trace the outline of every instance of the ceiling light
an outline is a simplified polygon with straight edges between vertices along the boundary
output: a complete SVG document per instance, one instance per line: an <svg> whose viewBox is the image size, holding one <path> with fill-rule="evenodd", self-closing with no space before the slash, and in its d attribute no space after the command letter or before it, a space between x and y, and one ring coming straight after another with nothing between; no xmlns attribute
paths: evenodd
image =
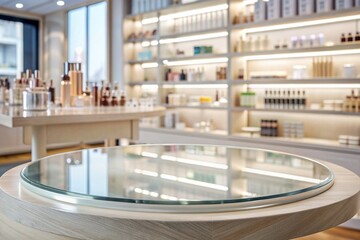
<svg viewBox="0 0 360 240"><path fill-rule="evenodd" d="M57 5L60 6L64 6L65 4L65 2L61 0L59 0L58 2L57 0Z"/></svg>
<svg viewBox="0 0 360 240"><path fill-rule="evenodd" d="M21 3L16 3L15 7L16 5L16 8L21 9L25 6Z"/></svg>

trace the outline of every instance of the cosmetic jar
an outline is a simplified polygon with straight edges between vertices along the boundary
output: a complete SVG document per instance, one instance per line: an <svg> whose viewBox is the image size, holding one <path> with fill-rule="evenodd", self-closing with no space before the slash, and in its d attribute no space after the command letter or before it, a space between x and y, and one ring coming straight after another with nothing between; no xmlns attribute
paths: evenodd
<svg viewBox="0 0 360 240"><path fill-rule="evenodd" d="M45 89L41 87L36 87L38 88L28 88L24 91L23 92L23 108L24 110L33 111L43 111L47 110L48 106L49 93Z"/></svg>

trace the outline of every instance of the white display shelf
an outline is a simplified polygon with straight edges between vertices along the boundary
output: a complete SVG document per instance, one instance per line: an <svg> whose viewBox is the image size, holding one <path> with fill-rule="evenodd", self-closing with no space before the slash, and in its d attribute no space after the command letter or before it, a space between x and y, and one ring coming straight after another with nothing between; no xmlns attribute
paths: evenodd
<svg viewBox="0 0 360 240"><path fill-rule="evenodd" d="M332 151L337 150L343 152L360 153L360 146L352 146L339 144L338 141L332 140L312 138L296 138L274 137L266 137L258 135L254 135L252 136L248 133L235 133L228 137L235 140L241 140L249 142L259 143L272 144L284 146L289 146L307 148L312 148L324 150L330 150Z"/></svg>
<svg viewBox="0 0 360 240"><path fill-rule="evenodd" d="M162 8L155 10L144 12L136 14L129 14L124 18L126 19L131 20L137 20L142 19L144 15L163 15L178 12L184 11L191 10L196 7L197 8L204 7L202 6L217 5L218 3L219 2L224 3L227 1L211 0L197 0L197 1L181 4L174 4L164 8Z"/></svg>
<svg viewBox="0 0 360 240"><path fill-rule="evenodd" d="M130 86L146 85L155 85L159 84L155 81L133 81L126 83Z"/></svg>
<svg viewBox="0 0 360 240"><path fill-rule="evenodd" d="M232 85L255 84L266 84L270 85L275 84L360 84L360 78L331 78L301 79L281 79L267 78L269 79L265 79L243 80L233 80L229 83Z"/></svg>
<svg viewBox="0 0 360 240"><path fill-rule="evenodd" d="M166 60L170 62L182 61L191 60L199 60L206 59L219 58L228 57L228 54L224 53L222 54L218 54L211 53L207 54L202 54L190 56L185 56L171 57L167 58L165 57L161 59L161 63L162 62ZM183 64L186 65L188 64Z"/></svg>
<svg viewBox="0 0 360 240"><path fill-rule="evenodd" d="M175 85L173 86L180 85L207 85L209 84L214 85L218 85L227 84L227 81L225 80L219 80L201 81L189 81L185 80L183 81L163 81L159 83L162 85Z"/></svg>
<svg viewBox="0 0 360 240"><path fill-rule="evenodd" d="M220 32L227 32L227 27L221 27L219 28L213 28L204 30L187 32L181 33L168 34L164 35L160 35L160 40L174 38L186 37L190 36L208 34ZM228 36L220 36L212 38L212 39L219 38L223 38ZM200 41L198 40L191 40L194 41Z"/></svg>
<svg viewBox="0 0 360 240"><path fill-rule="evenodd" d="M0 75L16 75L17 73L17 69L13 68L0 68Z"/></svg>
<svg viewBox="0 0 360 240"><path fill-rule="evenodd" d="M161 127L161 128L143 128L139 128L144 131L148 131L154 133L164 133L180 135L205 138L208 137L212 137L216 136L220 140L228 140L237 142L241 141L249 143L266 144L270 145L274 145L286 147L294 147L299 148L314 149L335 152L356 154L360 154L360 146L351 146L339 144L336 140L332 140L312 138L296 138L274 137L265 137L257 135L252 136L248 133L236 133L228 135L226 131L222 130L214 131L210 133L203 133L194 131L194 129L190 128L186 128L185 130L169 129Z"/></svg>
<svg viewBox="0 0 360 240"><path fill-rule="evenodd" d="M208 106L201 105L197 106L191 105L174 105L164 104L163 106L171 109L172 108L182 108L195 109L212 110L227 110L227 107Z"/></svg>
<svg viewBox="0 0 360 240"><path fill-rule="evenodd" d="M288 18L282 18L271 20L264 21L260 22L253 22L249 23L232 25L231 28L233 30L241 30L257 28L264 27L270 27L274 26L294 23L298 23L311 22L318 20L331 19L335 18L342 17L354 16L359 15L360 7L355 7L351 9L331 11L330 12L310 14L310 15L299 16ZM295 26L290 26L286 29L297 28L303 28L302 24L299 24ZM351 19L347 21L352 21ZM326 22L322 24L327 24ZM271 29L267 31L272 31Z"/></svg>
<svg viewBox="0 0 360 240"><path fill-rule="evenodd" d="M150 38L143 38L129 39L125 39L124 42L125 44L130 43L136 43L147 42L145 41L149 42L157 39L155 38L157 37L154 37Z"/></svg>
<svg viewBox="0 0 360 240"><path fill-rule="evenodd" d="M339 45L331 46L310 47L304 48L295 48L279 49L260 51L243 52L237 53L233 53L232 52L231 57L241 57L264 56L268 56L272 57L267 59L277 58L281 58L281 55L284 54L283 58L287 58L289 53L290 54L298 54L297 57L307 57L309 56L302 54L304 53L308 54L310 53L329 52L345 50L356 50L356 51L360 49L360 42L357 42L353 43L348 43ZM345 51L346 52L341 52L337 54L339 55L359 54L359 52L350 53Z"/></svg>
<svg viewBox="0 0 360 240"><path fill-rule="evenodd" d="M1 37L0 40L0 45L17 45L19 41L17 39L13 38L7 38Z"/></svg>
<svg viewBox="0 0 360 240"><path fill-rule="evenodd" d="M159 60L157 59L153 59L149 60L130 60L125 62L125 64L135 65L136 64L151 63L157 62Z"/></svg>
<svg viewBox="0 0 360 240"><path fill-rule="evenodd" d="M360 116L360 112L347 112L341 111L325 110L321 110L301 109L274 109L262 108L242 107L235 107L231 110L235 112L247 111L251 111L268 112L280 112L295 113L318 114L333 115L352 116Z"/></svg>
<svg viewBox="0 0 360 240"><path fill-rule="evenodd" d="M186 128L183 130L181 130L169 128L159 127L161 128L147 128L141 127L142 130L144 130L162 133L170 133L185 134L189 134L202 137L211 136L215 136L213 135L226 137L227 136L227 132L224 130L214 130L210 132L202 132L196 131L192 128Z"/></svg>

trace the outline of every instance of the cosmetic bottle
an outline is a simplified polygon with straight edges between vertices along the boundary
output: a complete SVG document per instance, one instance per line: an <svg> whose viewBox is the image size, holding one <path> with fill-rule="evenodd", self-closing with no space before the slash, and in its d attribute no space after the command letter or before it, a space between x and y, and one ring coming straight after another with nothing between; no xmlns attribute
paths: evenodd
<svg viewBox="0 0 360 240"><path fill-rule="evenodd" d="M93 87L92 90L93 104L92 102L93 106L98 106L99 104L99 92L98 87L96 82L95 82Z"/></svg>
<svg viewBox="0 0 360 240"><path fill-rule="evenodd" d="M341 43L345 43L346 42L346 38L344 33L341 34L341 40L340 38Z"/></svg>
<svg viewBox="0 0 360 240"><path fill-rule="evenodd" d="M28 83L32 75L32 70L30 69L26 69L26 78L28 81Z"/></svg>
<svg viewBox="0 0 360 240"><path fill-rule="evenodd" d="M81 65L81 63L77 63L75 64L76 76L76 86L77 96L78 96L82 95L83 91L83 75Z"/></svg>
<svg viewBox="0 0 360 240"><path fill-rule="evenodd" d="M347 42L353 42L353 37L351 33L348 33Z"/></svg>
<svg viewBox="0 0 360 240"><path fill-rule="evenodd" d="M76 97L78 92L77 87L77 79L76 64L74 63L68 63L68 72L67 74L70 78L71 86L71 96L72 98Z"/></svg>
<svg viewBox="0 0 360 240"><path fill-rule="evenodd" d="M262 40L262 50L269 50L269 40L268 35L267 36L266 34Z"/></svg>
<svg viewBox="0 0 360 240"><path fill-rule="evenodd" d="M264 108L268 108L269 107L268 104L268 90L265 90L264 101Z"/></svg>
<svg viewBox="0 0 360 240"><path fill-rule="evenodd" d="M22 87L20 83L22 81L19 79L14 79L13 85L9 92L9 105L16 106L21 106L23 103L23 98L22 93L24 89Z"/></svg>
<svg viewBox="0 0 360 240"><path fill-rule="evenodd" d="M51 80L50 83L50 85L48 89L49 95L49 99L50 97L49 101L53 104L55 103L55 88L53 86L53 80Z"/></svg>
<svg viewBox="0 0 360 240"><path fill-rule="evenodd" d="M71 101L71 83L70 78L68 74L68 69L69 65L66 61L64 64L64 72L62 76L61 77L61 81L60 98L61 106L66 108L70 107Z"/></svg>
<svg viewBox="0 0 360 240"><path fill-rule="evenodd" d="M268 98L268 102L267 100L268 104L268 108L273 108L273 106L274 100L273 102L274 98L273 100L272 90L270 90L269 93Z"/></svg>
<svg viewBox="0 0 360 240"><path fill-rule="evenodd" d="M104 94L105 88L105 84L103 79L101 82L101 86L99 95L99 99L101 102L101 98Z"/></svg>
<svg viewBox="0 0 360 240"><path fill-rule="evenodd" d="M165 81L170 81L171 76L172 72L171 69L168 69L166 73L165 74Z"/></svg>
<svg viewBox="0 0 360 240"><path fill-rule="evenodd" d="M10 83L8 78L6 78L5 81L5 98L4 102L7 104L9 101L9 95L10 87Z"/></svg>
<svg viewBox="0 0 360 240"><path fill-rule="evenodd" d="M126 97L125 92L121 92L121 94L119 104L121 106L125 106L126 104Z"/></svg>
<svg viewBox="0 0 360 240"><path fill-rule="evenodd" d="M302 92L301 100L300 104L300 108L302 109L306 109L306 94L304 89Z"/></svg>
<svg viewBox="0 0 360 240"><path fill-rule="evenodd" d="M184 71L184 69L181 69L180 79L181 81L185 81L186 79L186 75Z"/></svg>
<svg viewBox="0 0 360 240"><path fill-rule="evenodd" d="M360 34L357 30L355 37L355 41L357 42L360 41Z"/></svg>
<svg viewBox="0 0 360 240"><path fill-rule="evenodd" d="M0 103L4 103L5 99L5 89L4 82L1 78L0 81Z"/></svg>

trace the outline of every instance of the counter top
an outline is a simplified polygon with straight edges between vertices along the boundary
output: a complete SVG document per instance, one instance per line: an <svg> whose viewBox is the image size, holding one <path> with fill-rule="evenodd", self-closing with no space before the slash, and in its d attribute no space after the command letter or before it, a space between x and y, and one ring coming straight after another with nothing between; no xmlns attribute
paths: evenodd
<svg viewBox="0 0 360 240"><path fill-rule="evenodd" d="M25 111L20 107L14 107L0 106L0 124L10 128L17 127L39 125L77 123L89 123L109 121L118 121L136 119L159 116L165 112L165 107L141 108L109 107L95 107L73 108L53 108L46 111Z"/></svg>

